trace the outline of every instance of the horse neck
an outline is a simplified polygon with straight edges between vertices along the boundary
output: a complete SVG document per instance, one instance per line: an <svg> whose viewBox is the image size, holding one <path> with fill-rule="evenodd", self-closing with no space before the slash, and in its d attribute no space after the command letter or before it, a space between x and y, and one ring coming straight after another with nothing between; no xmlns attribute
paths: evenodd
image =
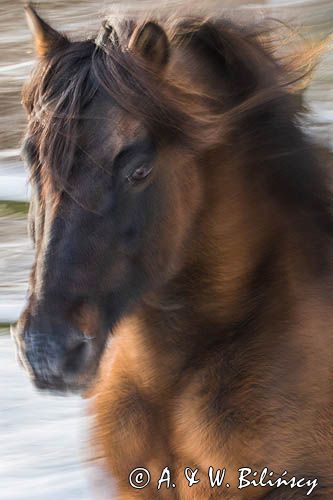
<svg viewBox="0 0 333 500"><path fill-rule="evenodd" d="M275 317L280 318L303 301L305 290L310 290L314 282L312 271L308 269L308 251L303 242L310 238L318 242L319 234L308 235L309 227L295 228L294 222L290 222L284 206L280 206L266 191L255 171L256 161L238 153L235 147L229 146L208 154L201 163L204 177L204 206L189 238L186 262L179 274L152 300L160 313L162 323L170 325L170 315L178 328L185 328L192 336L198 328L205 335L210 327L218 332L233 325L242 324L260 313L260 307L266 307L268 301L277 303ZM251 160L253 164L253 176L249 174ZM325 290L320 279L316 282Z"/></svg>
<svg viewBox="0 0 333 500"><path fill-rule="evenodd" d="M276 246L280 229L278 219L274 219L272 203L264 194L253 178L246 177L244 161L225 149L207 156L205 166L207 173L205 208L201 214L194 240L190 246L195 249L193 264L197 271L197 283L192 294L196 310L200 311L206 321L210 320L218 324L226 324L241 321L248 310L255 283L258 279L258 273L264 273L264 267L273 266L273 261L278 260L277 250Z"/></svg>
<svg viewBox="0 0 333 500"><path fill-rule="evenodd" d="M159 395L161 390L167 391L179 378L184 369L192 369L209 356L222 352L233 357L238 352L256 352L255 364L265 359L271 349L280 352L288 347L291 337L298 346L306 343L311 347L316 340L316 332L332 328L331 300L318 292L322 287L321 279L315 287L311 273L305 273L306 262L302 239L292 223L289 227L286 214L280 213L277 206L262 188L255 176L246 175L249 166L242 157L222 148L208 155L201 164L205 171L204 206L190 235L187 246L187 259L178 274L158 292L154 292L144 300L143 306L131 317L127 318L122 331L126 331L128 341L123 345L123 352L131 354L132 365L142 380L143 385ZM323 326L323 317L328 325Z"/></svg>
<svg viewBox="0 0 333 500"><path fill-rule="evenodd" d="M206 355L214 352L222 344L226 347L229 338L238 332L242 338L243 328L255 314L254 310L266 295L266 278L269 282L270 266L275 257L272 242L274 232L268 222L267 211L260 210L261 201L256 199L256 193L249 190L240 165L227 159L229 155L218 150L206 156L201 165L206 179L203 208L189 236L184 264L178 274L161 289L146 296L142 304L131 317L126 318L120 331L126 331L126 341L119 335L124 355L131 356L133 370L140 375L144 385L159 394L161 389L170 387L185 367L194 366ZM159 373L157 387L155 373Z"/></svg>

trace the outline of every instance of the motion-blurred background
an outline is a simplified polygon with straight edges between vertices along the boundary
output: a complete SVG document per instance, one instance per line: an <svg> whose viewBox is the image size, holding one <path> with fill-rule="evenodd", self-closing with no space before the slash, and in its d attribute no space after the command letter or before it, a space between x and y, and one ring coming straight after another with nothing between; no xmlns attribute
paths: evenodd
<svg viewBox="0 0 333 500"><path fill-rule="evenodd" d="M0 357L0 500L48 500L93 499L94 495L89 483L90 470L83 462L87 423L84 416L84 403L78 399L39 395L30 385L16 363L13 348L8 332L8 324L15 321L23 305L29 269L32 259L32 249L26 233L26 219L29 196L26 172L19 153L20 143L26 120L20 104L20 89L34 62L34 56L31 38L24 17L23 2L16 0L0 0ZM333 31L333 0L260 0L248 2L237 0L202 0L199 5L219 14L224 10L239 9L242 15L264 15L276 17L298 25L301 32L313 39L320 38ZM75 36L95 33L103 17L118 5L122 8L144 9L161 5L160 1L151 0L121 1L46 0L39 2L39 12L59 29ZM308 129L333 146L333 51L331 45L316 71L313 82L306 94L311 112ZM183 0L167 0L163 8L172 11L180 5L187 5ZM188 0L192 13L195 0Z"/></svg>

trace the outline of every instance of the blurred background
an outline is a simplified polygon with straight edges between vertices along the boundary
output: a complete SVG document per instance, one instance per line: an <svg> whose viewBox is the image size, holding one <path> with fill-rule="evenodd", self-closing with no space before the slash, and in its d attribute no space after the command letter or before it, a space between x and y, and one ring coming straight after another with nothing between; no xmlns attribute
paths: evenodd
<svg viewBox="0 0 333 500"><path fill-rule="evenodd" d="M23 306L29 270L32 260L32 247L27 237L26 224L29 196L26 171L20 157L20 142L25 124L25 118L20 103L20 90L34 63L34 55L31 38L25 22L23 2L16 0L0 0L0 357L0 500L42 500L75 499L88 500L95 497L91 484L91 472L84 460L88 422L84 410L84 402L75 397L42 396L32 388L15 360L14 349L8 333L9 323L14 322ZM199 5L219 14L224 10L231 10L233 15L272 16L297 25L302 33L314 40L333 32L333 0L263 0L247 2L239 0L202 0ZM162 5L154 0L118 1L47 0L38 3L39 12L57 28L76 37L89 35L96 32L103 17L114 9L145 9ZM333 51L331 45L318 66L312 83L306 94L311 114L306 125L310 132L316 134L333 148ZM179 0L168 0L162 7L167 11L187 3ZM193 0L188 2L193 10Z"/></svg>

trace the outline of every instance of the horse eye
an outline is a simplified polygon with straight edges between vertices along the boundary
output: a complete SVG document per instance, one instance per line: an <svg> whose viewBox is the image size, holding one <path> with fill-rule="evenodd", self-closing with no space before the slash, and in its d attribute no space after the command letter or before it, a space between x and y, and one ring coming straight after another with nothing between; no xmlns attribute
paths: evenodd
<svg viewBox="0 0 333 500"><path fill-rule="evenodd" d="M146 179L151 172L152 170L152 166L143 164L137 168L128 176L128 180L131 182L135 182L140 181Z"/></svg>

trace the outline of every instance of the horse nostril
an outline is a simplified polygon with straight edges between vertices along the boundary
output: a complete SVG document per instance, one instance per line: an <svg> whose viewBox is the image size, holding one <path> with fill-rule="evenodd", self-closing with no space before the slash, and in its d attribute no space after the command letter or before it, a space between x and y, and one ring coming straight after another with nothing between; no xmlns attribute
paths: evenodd
<svg viewBox="0 0 333 500"><path fill-rule="evenodd" d="M87 358L87 352L88 346L86 341L83 340L74 347L67 352L66 355L63 366L63 370L65 374L75 374L79 373L84 365Z"/></svg>

